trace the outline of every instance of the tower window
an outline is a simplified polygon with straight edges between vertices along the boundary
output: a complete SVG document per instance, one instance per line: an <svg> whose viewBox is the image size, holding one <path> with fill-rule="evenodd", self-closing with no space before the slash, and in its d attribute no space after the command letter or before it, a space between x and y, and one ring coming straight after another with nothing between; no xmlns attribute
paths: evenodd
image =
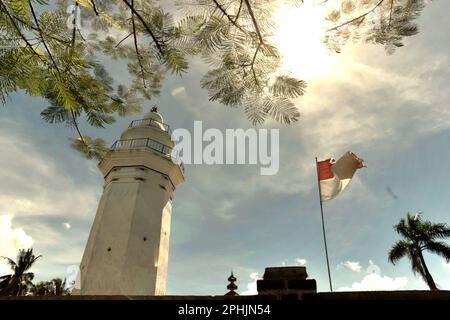
<svg viewBox="0 0 450 320"><path fill-rule="evenodd" d="M143 241L146 241L148 239L145 237L143 237Z"/></svg>
<svg viewBox="0 0 450 320"><path fill-rule="evenodd" d="M115 178L111 179L111 181L118 181L120 179L118 178Z"/></svg>
<svg viewBox="0 0 450 320"><path fill-rule="evenodd" d="M136 177L133 179L141 181L145 181L145 179L140 177Z"/></svg>
<svg viewBox="0 0 450 320"><path fill-rule="evenodd" d="M159 186L161 186L159 187L167 191L166 187L160 184Z"/></svg>
<svg viewBox="0 0 450 320"><path fill-rule="evenodd" d="M109 253L111 250L110 246L107 250Z"/></svg>

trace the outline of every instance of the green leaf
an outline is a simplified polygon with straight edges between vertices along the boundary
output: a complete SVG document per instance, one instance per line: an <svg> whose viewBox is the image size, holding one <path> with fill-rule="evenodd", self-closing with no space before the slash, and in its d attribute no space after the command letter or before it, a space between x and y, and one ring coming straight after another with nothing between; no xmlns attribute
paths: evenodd
<svg viewBox="0 0 450 320"><path fill-rule="evenodd" d="M52 88L56 96L56 98L59 103L59 104L63 105L65 109L73 111L77 109L78 105L74 96L70 90L68 89L66 84L62 82L58 79L59 80L55 81Z"/></svg>
<svg viewBox="0 0 450 320"><path fill-rule="evenodd" d="M14 15L18 17L23 21L29 26L31 25L30 16L29 0L10 0L11 6L12 11Z"/></svg>
<svg viewBox="0 0 450 320"><path fill-rule="evenodd" d="M52 123L58 123L65 122L69 120L70 120L70 115L68 111L68 110L61 106L50 106L42 111L40 114L43 119L47 122Z"/></svg>
<svg viewBox="0 0 450 320"><path fill-rule="evenodd" d="M86 115L88 123L93 126L99 128L104 128L106 124L111 124L115 122L115 118L114 117L103 112L100 112L92 110L88 110L87 112L86 110Z"/></svg>
<svg viewBox="0 0 450 320"><path fill-rule="evenodd" d="M274 98L267 96L263 103L264 109L267 114L277 121L286 124L290 124L298 121L300 114L297 107L289 100L284 98L280 98L276 97Z"/></svg>
<svg viewBox="0 0 450 320"><path fill-rule="evenodd" d="M165 64L172 70L172 72L178 75L184 72L188 69L188 63L184 55L177 49L172 48L165 52L164 59Z"/></svg>
<svg viewBox="0 0 450 320"><path fill-rule="evenodd" d="M303 95L305 91L306 86L306 82L289 76L283 75L276 77L273 83L269 88L269 90L273 95L278 97L295 98Z"/></svg>
<svg viewBox="0 0 450 320"><path fill-rule="evenodd" d="M88 159L96 159L101 162L101 160L109 149L106 146L106 142L102 139L98 138L94 139L88 136L83 136L83 138L79 137L80 138L68 138L71 142L71 147L83 154L84 157Z"/></svg>

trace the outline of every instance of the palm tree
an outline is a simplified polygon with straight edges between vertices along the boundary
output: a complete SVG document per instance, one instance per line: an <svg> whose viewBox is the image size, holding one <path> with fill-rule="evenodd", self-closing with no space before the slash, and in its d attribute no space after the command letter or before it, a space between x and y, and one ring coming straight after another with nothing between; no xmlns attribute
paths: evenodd
<svg viewBox="0 0 450 320"><path fill-rule="evenodd" d="M70 294L70 290L66 286L66 279L62 280L61 278L55 278L50 281L43 281L39 282L31 287L30 290L31 294L37 296L47 296L64 295L68 295Z"/></svg>
<svg viewBox="0 0 450 320"><path fill-rule="evenodd" d="M53 292L52 295L68 295L70 292L68 288L66 286L66 279L62 280L61 278L56 278L51 281L52 285Z"/></svg>
<svg viewBox="0 0 450 320"><path fill-rule="evenodd" d="M13 272L12 274L3 276L0 277L0 295L13 295L18 296L26 294L28 289L32 285L32 281L35 275L31 272L27 272L33 265L40 256L34 256L32 248L26 250L24 249L19 250L19 252L16 261L12 260L11 258L5 257L0 257L1 258L6 259L8 264Z"/></svg>
<svg viewBox="0 0 450 320"><path fill-rule="evenodd" d="M44 281L40 281L32 286L30 289L30 293L34 296L45 296L50 295L51 289L49 286L50 282Z"/></svg>
<svg viewBox="0 0 450 320"><path fill-rule="evenodd" d="M409 258L413 272L420 275L428 285L431 290L438 290L438 289L426 265L422 252L426 250L439 255L443 257L447 262L450 261L450 246L441 240L450 237L450 229L448 225L443 223L436 224L429 221L422 221L419 213L413 217L408 212L406 218L402 218L398 224L393 227L397 233L401 235L404 239L397 242L390 250L388 259L393 265L400 259L405 256Z"/></svg>

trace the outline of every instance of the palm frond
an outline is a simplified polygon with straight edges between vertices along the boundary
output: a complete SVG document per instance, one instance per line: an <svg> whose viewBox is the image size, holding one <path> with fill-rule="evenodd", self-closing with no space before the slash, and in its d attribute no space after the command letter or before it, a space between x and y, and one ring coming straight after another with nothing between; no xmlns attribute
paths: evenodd
<svg viewBox="0 0 450 320"><path fill-rule="evenodd" d="M402 236L407 239L411 239L412 237L410 227L410 222L412 219L412 218L409 212L406 217L407 218L402 218L397 225L394 226L395 231Z"/></svg>
<svg viewBox="0 0 450 320"><path fill-rule="evenodd" d="M450 261L450 246L444 242L440 241L431 241L427 243L426 243L424 247L427 250L438 255L442 256L447 262Z"/></svg>
<svg viewBox="0 0 450 320"><path fill-rule="evenodd" d="M394 244L394 245L389 252L388 257L389 262L395 265L397 261L409 253L409 249L410 245L407 241L401 240Z"/></svg>
<svg viewBox="0 0 450 320"><path fill-rule="evenodd" d="M0 257L1 258L2 258L6 260L7 260L7 263L13 271L14 270L17 268L17 265L15 261L10 258L3 256Z"/></svg>

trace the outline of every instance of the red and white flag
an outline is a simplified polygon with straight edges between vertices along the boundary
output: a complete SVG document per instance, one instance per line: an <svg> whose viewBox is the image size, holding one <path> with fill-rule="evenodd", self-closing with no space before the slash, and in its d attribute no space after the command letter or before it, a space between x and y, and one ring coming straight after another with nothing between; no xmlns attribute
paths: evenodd
<svg viewBox="0 0 450 320"><path fill-rule="evenodd" d="M317 169L320 186L321 200L325 201L333 199L347 187L357 169L364 167L363 160L359 158L353 153L349 151L344 154L340 159L336 161L332 158L317 162Z"/></svg>

